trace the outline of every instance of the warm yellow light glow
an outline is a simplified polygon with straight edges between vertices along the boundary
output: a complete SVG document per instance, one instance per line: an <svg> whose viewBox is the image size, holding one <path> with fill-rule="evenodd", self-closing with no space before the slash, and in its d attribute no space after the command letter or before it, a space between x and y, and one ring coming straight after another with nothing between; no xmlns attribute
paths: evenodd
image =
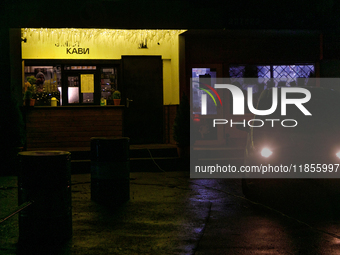
<svg viewBox="0 0 340 255"><path fill-rule="evenodd" d="M268 148L263 148L261 152L261 154L262 156L267 158L272 155L272 151Z"/></svg>
<svg viewBox="0 0 340 255"><path fill-rule="evenodd" d="M169 41L174 40L172 39L187 30L153 30L147 29L133 30L111 29L92 29L56 28L22 28L22 37L28 40L33 39L43 42L48 42L50 41L63 44L67 41L73 44L86 42L99 43L103 42L106 43L110 42L113 43L119 38L129 42L136 43L145 42L145 38L149 42L160 43L164 41Z"/></svg>
<svg viewBox="0 0 340 255"><path fill-rule="evenodd" d="M103 60L122 59L122 56L161 56L164 63L163 68L163 89L164 95L163 100L165 105L179 103L179 35L187 30L133 30L111 29L83 29L61 28L21 28L22 37L28 39L21 43L22 49L22 59L67 59L76 60L80 59L85 60ZM147 43L147 48L139 47L142 43Z"/></svg>

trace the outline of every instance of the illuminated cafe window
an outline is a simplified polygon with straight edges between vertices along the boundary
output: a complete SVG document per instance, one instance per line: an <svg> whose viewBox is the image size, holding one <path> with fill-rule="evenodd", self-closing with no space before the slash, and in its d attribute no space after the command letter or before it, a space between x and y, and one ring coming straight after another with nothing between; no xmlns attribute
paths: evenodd
<svg viewBox="0 0 340 255"><path fill-rule="evenodd" d="M207 94L206 90L210 93L214 93L203 84L207 84L213 88L216 83L216 70L213 68L192 68L192 77L191 81L192 91L192 96L193 114L201 114L201 95L203 94ZM213 100L210 96L207 96L207 115L210 115L217 114L217 110L215 104Z"/></svg>
<svg viewBox="0 0 340 255"><path fill-rule="evenodd" d="M50 60L50 65L39 64L45 60L38 61L40 62L27 60L28 64L24 65L24 83L22 88L23 95L28 86L28 81L34 84L33 99L35 99L35 106L51 106L51 98L56 97L58 106L77 105L100 105L102 100L108 105L113 105L113 92L119 89L118 82L118 75L119 65L117 61L116 64L107 64L103 63L99 65L93 65L90 60L88 64L62 64L64 63L52 64ZM44 82L37 84L36 78L38 74L42 73L44 77ZM32 62L38 64L31 64Z"/></svg>
<svg viewBox="0 0 340 255"><path fill-rule="evenodd" d="M50 101L52 97L56 97L58 104L62 105L61 98L61 91L62 93L61 84L62 77L61 72L61 65L25 65L24 70L24 80L25 82L23 88L23 94L27 88L27 82L33 83L34 79L31 77L37 78L37 75L44 77L43 83L39 83L29 84L34 86L32 97L35 101L35 106L50 106Z"/></svg>
<svg viewBox="0 0 340 255"><path fill-rule="evenodd" d="M66 105L91 104L94 104L95 82L96 66L94 69L91 65L91 70L87 65L85 69L83 66L64 66L65 73L64 77L66 78L64 87L66 94L64 98L66 101Z"/></svg>

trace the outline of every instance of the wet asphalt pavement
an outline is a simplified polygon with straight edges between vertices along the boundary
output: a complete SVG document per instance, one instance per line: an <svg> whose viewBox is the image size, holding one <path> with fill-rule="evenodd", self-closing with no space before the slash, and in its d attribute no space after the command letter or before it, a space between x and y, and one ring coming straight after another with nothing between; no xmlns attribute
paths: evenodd
<svg viewBox="0 0 340 255"><path fill-rule="evenodd" d="M18 214L0 225L0 254L141 254L340 254L340 218L332 209L328 195L312 181L294 180L287 184L273 183L263 189L256 202L245 199L241 191L241 181L237 179L190 179L188 172L149 173L130 173L130 201L117 209L110 209L91 201L90 174L72 175L72 210L73 236L68 242L56 245L40 243L36 245L23 245L18 242ZM0 218L4 217L17 206L17 181L15 176L0 177Z"/></svg>

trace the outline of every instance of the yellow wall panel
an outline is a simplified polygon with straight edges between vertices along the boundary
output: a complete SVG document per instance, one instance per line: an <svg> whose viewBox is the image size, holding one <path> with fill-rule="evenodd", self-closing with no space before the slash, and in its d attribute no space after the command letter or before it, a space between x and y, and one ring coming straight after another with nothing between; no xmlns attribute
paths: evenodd
<svg viewBox="0 0 340 255"><path fill-rule="evenodd" d="M179 76L178 35L185 30L131 30L97 29L22 29L22 37L27 39L27 42L22 42L22 59L82 59L95 60L120 59L124 55L141 55L148 56L153 55L162 56L163 62L163 76L164 104L179 104ZM147 48L140 47L142 43L146 43Z"/></svg>

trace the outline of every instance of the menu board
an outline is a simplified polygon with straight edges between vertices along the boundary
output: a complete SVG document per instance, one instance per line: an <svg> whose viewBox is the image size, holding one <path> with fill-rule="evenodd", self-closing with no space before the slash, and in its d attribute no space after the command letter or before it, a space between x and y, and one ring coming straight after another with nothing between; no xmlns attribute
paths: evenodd
<svg viewBox="0 0 340 255"><path fill-rule="evenodd" d="M81 74L81 93L94 93L94 74Z"/></svg>

